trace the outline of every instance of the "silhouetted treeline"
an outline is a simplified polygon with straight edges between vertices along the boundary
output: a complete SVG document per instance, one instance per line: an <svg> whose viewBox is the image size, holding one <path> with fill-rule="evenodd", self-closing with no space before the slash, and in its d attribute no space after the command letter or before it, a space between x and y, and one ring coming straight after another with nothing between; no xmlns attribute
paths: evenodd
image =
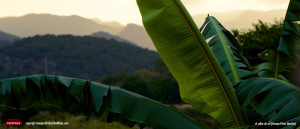
<svg viewBox="0 0 300 129"><path fill-rule="evenodd" d="M180 97L178 83L169 71L168 69L162 60L163 59L159 59L155 62L155 66L153 70L154 71L144 70L139 70L137 71L133 74L129 74L125 72L120 72L120 73L116 75L108 76L100 80L99 82L104 84L113 86L117 86L122 88L139 94L153 99L165 104L177 104L182 102Z"/></svg>

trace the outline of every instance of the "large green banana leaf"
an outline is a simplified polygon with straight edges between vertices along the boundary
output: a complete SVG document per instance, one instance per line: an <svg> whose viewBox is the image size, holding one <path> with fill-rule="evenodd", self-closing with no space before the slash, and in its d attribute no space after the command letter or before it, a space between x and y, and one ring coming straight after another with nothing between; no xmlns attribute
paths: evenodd
<svg viewBox="0 0 300 129"><path fill-rule="evenodd" d="M237 86L236 93L240 102L244 106L250 106L266 119L271 122L300 122L300 89L293 85L286 82L275 79L267 78L255 77L250 79L241 81Z"/></svg>
<svg viewBox="0 0 300 129"><path fill-rule="evenodd" d="M289 56L300 56L300 1L298 0L290 0L290 1L286 15L283 27L283 30L278 49L278 51L282 52L288 55Z"/></svg>
<svg viewBox="0 0 300 129"><path fill-rule="evenodd" d="M205 21L200 30L207 41L210 47L218 61L222 67L227 76L231 82L233 84L240 81L242 79L250 76L254 74L253 73L245 69L249 69L248 63L247 59L243 58L239 51L239 46L236 40L232 34L227 30L224 28L220 22L218 22L216 18L211 16L208 16Z"/></svg>
<svg viewBox="0 0 300 129"><path fill-rule="evenodd" d="M184 101L192 105L199 112L208 114L219 121L223 127L232 127L239 126L243 123L241 110L232 86L210 48L201 34L196 25L180 0L137 0L138 5L143 19L143 23L157 50L171 72L179 83L179 86L181 97Z"/></svg>
<svg viewBox="0 0 300 129"><path fill-rule="evenodd" d="M122 114L120 115L132 121L143 123L151 127L156 128L181 129L186 128L190 129L207 128L204 126L196 123L189 118L161 104L150 99L128 91L115 87L110 87L97 83L84 80L60 76L44 75L34 75L30 76L20 77L2 80L0 82L0 106L7 106L18 109L25 110L35 105L48 105L57 107L71 112L76 107L82 107L82 112L87 113L85 114L94 113L99 114L110 111Z"/></svg>

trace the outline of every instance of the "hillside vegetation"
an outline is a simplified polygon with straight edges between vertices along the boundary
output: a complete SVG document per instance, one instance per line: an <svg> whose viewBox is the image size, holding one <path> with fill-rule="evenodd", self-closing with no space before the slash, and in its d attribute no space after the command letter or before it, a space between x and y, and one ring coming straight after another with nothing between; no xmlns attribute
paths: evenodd
<svg viewBox="0 0 300 129"><path fill-rule="evenodd" d="M26 38L16 42L12 45L0 48L0 73L0 78L2 79L12 77L35 74L41 74L47 72L47 74L63 75L86 79L98 80L105 76L116 74L123 71L131 73L137 70L144 69L152 70L155 61L160 57L156 52L130 45L126 43L121 43L114 40L109 40L102 38L98 38L85 36L83 37L67 35L58 36L50 35L45 35L43 36L37 36ZM45 59L47 59L47 67L45 64ZM48 69L45 71L45 67Z"/></svg>
<svg viewBox="0 0 300 129"><path fill-rule="evenodd" d="M14 35L9 34L2 31L0 31L0 47L1 47L12 44L13 42L19 40L20 38Z"/></svg>

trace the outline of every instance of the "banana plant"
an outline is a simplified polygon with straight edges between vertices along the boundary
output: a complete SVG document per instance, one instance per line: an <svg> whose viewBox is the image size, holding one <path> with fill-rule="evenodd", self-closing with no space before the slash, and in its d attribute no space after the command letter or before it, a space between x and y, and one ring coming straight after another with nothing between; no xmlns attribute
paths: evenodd
<svg viewBox="0 0 300 129"><path fill-rule="evenodd" d="M180 0L137 0L138 5L143 18L143 23L148 33L155 45L160 55L178 82L180 89L180 93L183 100L193 106L198 112L208 114L219 122L222 128L241 128L256 127L253 122L300 122L300 89L287 81L283 81L278 79L280 71L274 73L274 78L268 78L256 73L266 70L270 70L270 68L263 68L253 73L250 70L250 66L246 58L240 54L239 46L236 40L229 31L225 29L217 19L211 16L207 17L202 27L198 29L188 12L183 5ZM132 121L145 124L153 128L184 129L188 129L207 128L208 127L194 121L178 112L150 99L122 89L108 86L85 80L60 76L46 75L33 75L29 76L6 79L0 81L0 105L8 106L20 110L25 110L37 105L45 105L52 106L63 109L67 111L72 111L76 107L82 107L82 112L88 115L92 114L99 115L109 112L119 113L122 116ZM299 21L299 2L296 0L291 0L287 13L285 27L279 47L277 55L283 53L292 57L291 65L298 55L296 54L299 50L299 42ZM275 64L272 68L279 69L279 65ZM271 58L265 58L273 65ZM296 126L287 126L284 128L293 128ZM282 58L281 54L275 58ZM275 61L281 64L281 61L277 60Z"/></svg>
<svg viewBox="0 0 300 129"><path fill-rule="evenodd" d="M284 22L282 34L280 38L280 42L277 50L266 50L263 52L259 54L259 59L260 58L267 61L254 67L254 72L263 77L274 78L283 80L289 82L292 71L296 66L297 63L299 63L300 57L300 14L300 1L295 0L291 0L288 8Z"/></svg>
<svg viewBox="0 0 300 129"><path fill-rule="evenodd" d="M231 83L233 84L240 81L244 78L248 78L251 76L255 76L254 73L253 73L249 71L250 67L250 65L247 59L241 54L240 53L240 47L237 41L233 35L227 30L223 27L221 23L215 18L211 16L210 16L208 17L207 17L204 23L200 29L200 31L206 40L209 46L217 59L223 70L226 74Z"/></svg>
<svg viewBox="0 0 300 129"><path fill-rule="evenodd" d="M208 114L220 122L222 128L233 128L254 127L253 119L254 113L258 113L261 118L266 122L300 122L300 89L292 84L278 79L278 75L279 71L275 72L274 79L266 78L260 74L251 72L248 61L241 55L237 41L214 17L208 16L202 26L199 30L188 12L183 5L180 0L137 0L138 5L143 19L143 23L157 50L167 66L178 82L182 100L190 104L199 112ZM298 37L299 31L299 19L294 19L299 17L299 1L295 0L291 0L287 13L285 27L280 45L278 51L285 51L285 54L294 54L299 51L299 47L293 48L300 45ZM281 63L278 59L276 63ZM291 65L295 62L289 62ZM292 41L289 37L293 37ZM278 69L278 65L274 67ZM290 126L286 128L294 128Z"/></svg>
<svg viewBox="0 0 300 129"><path fill-rule="evenodd" d="M115 87L111 87L98 83L85 80L61 76L47 75L31 75L33 76L28 76L6 79L0 81L0 97L1 95L0 104L2 106L6 106L20 110L26 110L34 106L41 105L49 107L55 107L68 112L72 112L79 107L81 107L82 111L80 111L88 116L92 114L99 116L109 112L117 113L129 120L140 123L144 123L149 126L155 128L183 129L184 128L194 129L203 128L207 128L205 125L198 124L182 114L164 105L143 96Z"/></svg>

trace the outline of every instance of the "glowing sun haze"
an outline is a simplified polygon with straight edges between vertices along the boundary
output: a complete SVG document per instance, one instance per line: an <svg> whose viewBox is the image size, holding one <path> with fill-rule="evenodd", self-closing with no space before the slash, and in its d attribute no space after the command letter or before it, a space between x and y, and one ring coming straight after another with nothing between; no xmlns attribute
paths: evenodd
<svg viewBox="0 0 300 129"><path fill-rule="evenodd" d="M117 21L123 24L132 23L141 24L141 17L138 8L136 4L136 0L0 0L0 17L13 16L20 16L31 13L47 13L59 15L77 15L89 18L98 18L104 21ZM265 11L277 9L286 9L290 0L182 0L182 1L192 16L200 13L219 12L234 10L258 10Z"/></svg>

